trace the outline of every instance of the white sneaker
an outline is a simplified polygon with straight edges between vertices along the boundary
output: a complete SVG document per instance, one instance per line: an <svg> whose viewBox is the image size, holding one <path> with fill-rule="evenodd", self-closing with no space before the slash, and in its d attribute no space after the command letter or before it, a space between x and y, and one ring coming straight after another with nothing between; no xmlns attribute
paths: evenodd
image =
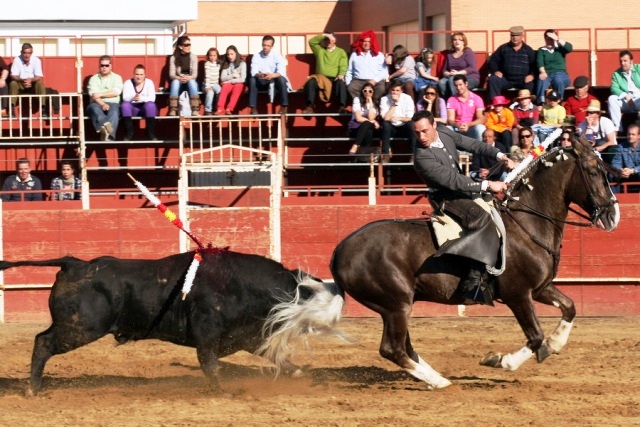
<svg viewBox="0 0 640 427"><path fill-rule="evenodd" d="M102 126L99 131L101 141L107 141L109 136L109 134L106 129L105 126Z"/></svg>

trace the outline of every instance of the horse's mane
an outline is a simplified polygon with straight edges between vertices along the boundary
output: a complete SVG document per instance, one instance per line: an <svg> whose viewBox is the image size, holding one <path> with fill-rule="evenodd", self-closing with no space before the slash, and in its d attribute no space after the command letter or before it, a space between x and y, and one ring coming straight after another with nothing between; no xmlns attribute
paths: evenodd
<svg viewBox="0 0 640 427"><path fill-rule="evenodd" d="M573 153L573 149L569 149L561 147L555 147L539 156L529 163L511 182L511 188L514 189L518 186L518 184L526 178L542 164L546 167L550 166L558 160L559 156L566 155L565 153Z"/></svg>

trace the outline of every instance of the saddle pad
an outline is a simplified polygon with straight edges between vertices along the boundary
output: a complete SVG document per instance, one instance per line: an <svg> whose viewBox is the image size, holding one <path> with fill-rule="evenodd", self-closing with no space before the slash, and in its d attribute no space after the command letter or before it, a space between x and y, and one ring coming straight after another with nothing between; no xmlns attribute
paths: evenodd
<svg viewBox="0 0 640 427"><path fill-rule="evenodd" d="M445 214L437 214L433 212L430 217L432 224L438 247L442 246L446 241L456 239L463 236L464 231L463 231L462 227L449 216Z"/></svg>

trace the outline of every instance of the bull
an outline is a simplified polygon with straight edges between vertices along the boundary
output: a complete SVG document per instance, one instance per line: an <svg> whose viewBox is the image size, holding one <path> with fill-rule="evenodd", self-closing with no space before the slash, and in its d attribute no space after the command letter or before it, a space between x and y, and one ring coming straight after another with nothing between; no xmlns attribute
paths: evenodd
<svg viewBox="0 0 640 427"><path fill-rule="evenodd" d="M324 283L301 271L285 269L282 264L261 256L227 251L203 250L201 262L194 279L192 290L182 299L182 285L195 252L182 253L155 260L120 259L113 257L101 257L88 261L69 256L56 259L35 261L0 261L0 270L21 266L60 266L48 300L52 323L50 327L36 336L32 356L28 395L35 395L41 388L45 365L52 356L65 353L93 342L111 333L119 344L134 340L157 339L195 348L200 366L213 391L221 391L216 372L218 359L242 350L258 354L272 362L276 375L281 372L297 373L298 367L291 362L292 350L291 341L298 337L319 333L340 334L335 327L341 316L345 295L336 285Z"/></svg>

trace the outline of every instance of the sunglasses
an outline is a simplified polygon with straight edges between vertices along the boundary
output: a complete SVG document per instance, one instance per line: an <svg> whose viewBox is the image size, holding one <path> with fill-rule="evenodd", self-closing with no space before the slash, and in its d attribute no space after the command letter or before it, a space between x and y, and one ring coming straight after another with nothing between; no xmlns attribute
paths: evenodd
<svg viewBox="0 0 640 427"><path fill-rule="evenodd" d="M562 138L561 141L571 141L571 138Z"/></svg>
<svg viewBox="0 0 640 427"><path fill-rule="evenodd" d="M110 64L100 64L100 67L110 67Z"/></svg>
<svg viewBox="0 0 640 427"><path fill-rule="evenodd" d="M180 46L185 47L189 47L192 45L189 43L187 44L183 44Z"/></svg>
<svg viewBox="0 0 640 427"><path fill-rule="evenodd" d="M425 92L425 95L430 96L428 95L432 95L435 96L436 94L436 92L435 92L427 91L429 92Z"/></svg>
<svg viewBox="0 0 640 427"><path fill-rule="evenodd" d="M528 138L532 137L532 134L521 134L520 137L520 139Z"/></svg>
<svg viewBox="0 0 640 427"><path fill-rule="evenodd" d="M365 89L361 92L366 93L373 93L373 90L369 89Z"/></svg>
<svg viewBox="0 0 640 427"><path fill-rule="evenodd" d="M599 114L599 112L593 111L588 111L587 110L586 115Z"/></svg>

